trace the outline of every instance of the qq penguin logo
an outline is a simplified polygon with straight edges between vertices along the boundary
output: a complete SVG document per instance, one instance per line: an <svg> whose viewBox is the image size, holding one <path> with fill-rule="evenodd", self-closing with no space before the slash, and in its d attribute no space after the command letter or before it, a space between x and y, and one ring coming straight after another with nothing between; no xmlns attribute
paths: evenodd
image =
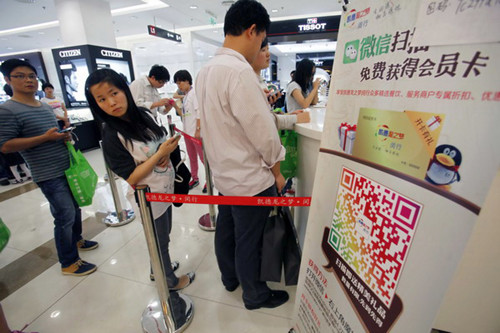
<svg viewBox="0 0 500 333"><path fill-rule="evenodd" d="M462 161L462 156L460 151L455 146L444 144L446 145L441 145L436 148L434 157L430 162L425 179L435 185L441 185L448 189L449 189L449 185L460 180L460 175L458 170Z"/></svg>

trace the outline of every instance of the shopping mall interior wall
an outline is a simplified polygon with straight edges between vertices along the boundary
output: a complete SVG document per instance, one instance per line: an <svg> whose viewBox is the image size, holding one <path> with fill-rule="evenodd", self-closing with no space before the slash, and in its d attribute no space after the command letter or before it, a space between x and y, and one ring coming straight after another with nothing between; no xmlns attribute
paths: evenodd
<svg viewBox="0 0 500 333"><path fill-rule="evenodd" d="M282 56L278 57L278 79L280 82L280 88L285 90L287 85L290 81L290 72L294 70L295 70L296 65L295 58L296 56L294 52L293 54L289 54L286 56Z"/></svg>

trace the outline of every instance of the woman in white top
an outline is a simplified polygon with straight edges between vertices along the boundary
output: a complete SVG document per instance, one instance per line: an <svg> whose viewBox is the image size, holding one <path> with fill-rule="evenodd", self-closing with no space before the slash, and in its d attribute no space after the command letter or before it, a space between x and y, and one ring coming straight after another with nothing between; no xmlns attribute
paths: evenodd
<svg viewBox="0 0 500 333"><path fill-rule="evenodd" d="M92 73L87 79L85 87L85 93L91 110L95 118L104 123L102 134L102 149L107 164L113 172L124 179L133 187L140 183L148 185L152 193L173 193L175 173L170 159L170 155L178 145L179 137L167 139L166 129L158 125L149 111L144 108L137 107L125 80L117 73L109 69L101 69ZM169 236L172 225L171 203L161 202L152 202L151 206L154 219L154 223L164 271L174 307L173 311L177 329L185 323L185 302L178 296L177 291L186 287L194 280L194 271L178 278L174 274L175 268L172 264L169 253Z"/></svg>
<svg viewBox="0 0 500 333"><path fill-rule="evenodd" d="M266 94L269 94L268 99L271 105L281 96L281 92L275 92L269 91L267 85L264 80L260 75L262 70L269 67L270 59L270 54L269 49L268 40L269 39L265 38L261 45L261 48L258 54L255 58L251 65L258 78L262 88ZM293 129L294 123L306 123L310 122L310 116L309 112L305 112L302 110L292 110L295 112L292 112L288 115L277 114L273 113L275 117L276 125L278 129Z"/></svg>
<svg viewBox="0 0 500 333"><path fill-rule="evenodd" d="M294 80L287 87L287 103L286 107L288 113L300 109L308 108L310 105L314 105L318 103L318 90L320 86L320 79L318 78L313 82L313 78L315 74L315 67L314 62L308 59L302 59L297 65L296 71L294 76Z"/></svg>

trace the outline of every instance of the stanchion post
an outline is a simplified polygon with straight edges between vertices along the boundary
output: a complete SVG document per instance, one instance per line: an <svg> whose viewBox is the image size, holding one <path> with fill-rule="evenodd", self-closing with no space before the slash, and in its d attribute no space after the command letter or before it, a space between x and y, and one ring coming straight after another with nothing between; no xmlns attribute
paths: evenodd
<svg viewBox="0 0 500 333"><path fill-rule="evenodd" d="M105 166L108 177L108 181L110 185L111 192L115 208L115 212L111 212L109 215L102 219L103 223L109 226L120 226L129 223L135 219L135 215L132 209L123 209L121 203L119 195L119 191L117 187L115 179L115 175L109 167L105 161ZM99 141L100 145L102 151L102 141Z"/></svg>
<svg viewBox="0 0 500 333"><path fill-rule="evenodd" d="M116 184L115 178L115 174L112 171L105 162L106 171L108 175L108 181L110 185L113 200L116 210L117 214L122 211L121 201L120 200L118 196L118 190Z"/></svg>
<svg viewBox="0 0 500 333"><path fill-rule="evenodd" d="M215 205L209 203L209 213L204 215L200 217L198 225L202 230L211 231L215 231L216 227L216 220ZM207 189L207 193L209 196L213 196L213 187L211 173L209 163L205 151L203 141L202 143L202 147L206 178Z"/></svg>
<svg viewBox="0 0 500 333"><path fill-rule="evenodd" d="M156 285L159 295L164 322L167 329L167 333L171 333L175 332L175 323L172 314L172 305L170 301L170 295L163 267L161 263L161 255L156 236L150 204L146 199L146 192L149 192L149 187L145 185L138 185L136 188L136 198L139 208L147 244ZM148 320L143 317L143 321ZM156 318L151 319L155 320Z"/></svg>

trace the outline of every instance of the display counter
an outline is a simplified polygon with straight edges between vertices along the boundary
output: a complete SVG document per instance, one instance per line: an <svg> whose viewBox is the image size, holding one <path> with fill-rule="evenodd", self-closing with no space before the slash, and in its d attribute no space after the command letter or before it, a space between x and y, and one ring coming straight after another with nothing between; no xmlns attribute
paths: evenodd
<svg viewBox="0 0 500 333"><path fill-rule="evenodd" d="M312 195L317 161L323 129L326 107L324 101L305 110L311 113L311 123L295 124L295 130L298 135L297 152L298 150L297 178L296 191L296 197L308 197ZM301 247L303 247L309 212L309 207L294 207L294 221L297 231Z"/></svg>
<svg viewBox="0 0 500 333"><path fill-rule="evenodd" d="M92 114L89 108L77 108L73 109L68 109L68 117L71 125L75 127L73 131L74 134L75 148L84 151L92 149L99 148L99 142L101 138L100 130L98 124L93 118Z"/></svg>

